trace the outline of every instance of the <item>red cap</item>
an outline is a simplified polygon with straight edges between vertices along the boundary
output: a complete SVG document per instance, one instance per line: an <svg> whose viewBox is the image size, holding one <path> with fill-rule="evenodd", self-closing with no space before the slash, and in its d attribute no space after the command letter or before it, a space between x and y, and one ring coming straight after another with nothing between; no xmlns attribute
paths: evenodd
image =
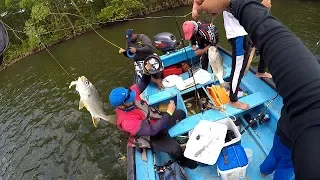
<svg viewBox="0 0 320 180"><path fill-rule="evenodd" d="M194 23L191 21L187 21L183 23L183 26L182 26L185 38L185 40L190 40L194 32L194 27L195 29Z"/></svg>

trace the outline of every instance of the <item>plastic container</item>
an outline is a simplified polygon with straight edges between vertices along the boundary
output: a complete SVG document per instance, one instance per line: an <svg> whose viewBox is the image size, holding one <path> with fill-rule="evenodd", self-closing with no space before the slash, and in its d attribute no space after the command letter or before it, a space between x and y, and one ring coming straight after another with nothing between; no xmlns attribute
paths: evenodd
<svg viewBox="0 0 320 180"><path fill-rule="evenodd" d="M251 149L247 148L244 149L244 150L248 159L248 163L251 163L252 161L253 155L253 151Z"/></svg>
<svg viewBox="0 0 320 180"><path fill-rule="evenodd" d="M230 118L227 118L223 119L216 121L215 122L223 124L227 126L227 130L232 130L234 132L235 138L228 142L224 144L224 147L232 145L240 141L241 139L241 135L237 127L234 123Z"/></svg>
<svg viewBox="0 0 320 180"><path fill-rule="evenodd" d="M217 169L218 175L220 175L222 179L223 180L238 180L242 178L245 178L246 174L246 170L248 166L248 159L245 152L243 147L240 145L234 145L236 146L232 146L222 149L217 161ZM225 163L227 158L228 163Z"/></svg>
<svg viewBox="0 0 320 180"><path fill-rule="evenodd" d="M196 125L190 136L188 141L186 145L186 148L184 152L184 156L195 161L206 164L210 165L214 165L216 162L221 151L221 150L224 146L224 142L226 135L227 130L227 126L226 125L210 121L205 120L201 120L198 125Z"/></svg>

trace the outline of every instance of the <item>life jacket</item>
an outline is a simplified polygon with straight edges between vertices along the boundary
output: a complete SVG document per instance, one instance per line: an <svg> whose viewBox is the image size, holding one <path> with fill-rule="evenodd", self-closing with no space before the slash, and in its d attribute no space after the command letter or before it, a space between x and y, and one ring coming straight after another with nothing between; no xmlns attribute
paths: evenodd
<svg viewBox="0 0 320 180"><path fill-rule="evenodd" d="M162 118L162 113L156 109L152 107L148 106L147 102L146 102L142 100L134 100L135 108L132 110L125 112L125 116L129 117L134 117L135 119L139 119L142 121L146 121L150 124L152 124L156 121ZM121 126L121 124L125 118L121 118L117 120L117 128L123 132L128 135L129 139L130 146L133 147L146 148L150 147L150 136L145 136L141 137L135 136L131 134L124 130Z"/></svg>

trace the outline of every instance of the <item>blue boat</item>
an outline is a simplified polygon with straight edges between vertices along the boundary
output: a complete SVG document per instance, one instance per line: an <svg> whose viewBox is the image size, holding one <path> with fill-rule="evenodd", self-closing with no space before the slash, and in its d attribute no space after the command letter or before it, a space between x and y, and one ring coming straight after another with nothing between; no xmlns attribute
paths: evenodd
<svg viewBox="0 0 320 180"><path fill-rule="evenodd" d="M264 79L260 79L255 76L256 71L250 67L249 72L243 78L240 87L247 95L243 96L239 100L250 105L250 110L242 110L226 105L226 110L227 114L211 109L193 115L189 114L186 118L177 124L169 130L170 137L177 137L187 133L191 130L202 120L216 121L227 118L227 116L235 116L241 120L241 129L243 130L248 124L245 118L248 114L256 118L260 112L270 117L268 121L258 126L255 130L250 126L241 136L241 145L245 148L250 148L253 152L253 157L252 161L247 167L245 179L259 180L260 179L272 179L272 174L264 178L260 177L259 166L264 160L272 146L274 134L276 130L277 122L280 116L280 111L283 105L282 101L282 97L278 96L274 84L271 80ZM147 149L145 155L136 149L129 147L127 152L128 168L127 179L146 180L151 180L160 179L154 169L154 159L157 165L165 164L171 158L165 153L156 153L154 157L152 150ZM158 107L160 104L169 102L169 100L174 100L178 109L183 109L187 114L187 108L185 102L187 96L194 93L196 86L180 91L175 87L165 89L160 91L152 82L143 93L144 97L151 106ZM199 57L195 56L194 52L190 46L161 56L164 66L167 67L179 63L188 59L192 60L193 64L199 64ZM217 165L205 165L201 164L195 169L191 169L185 168L189 180L194 180L221 179L217 172ZM228 80L231 70L231 53L219 46L219 52L223 59L224 66L226 73L224 79ZM204 92L211 101L213 100L208 94L206 87L219 83L212 80L202 85L198 84L197 89ZM188 72L179 75L184 79L190 78ZM213 72L209 66L208 72Z"/></svg>

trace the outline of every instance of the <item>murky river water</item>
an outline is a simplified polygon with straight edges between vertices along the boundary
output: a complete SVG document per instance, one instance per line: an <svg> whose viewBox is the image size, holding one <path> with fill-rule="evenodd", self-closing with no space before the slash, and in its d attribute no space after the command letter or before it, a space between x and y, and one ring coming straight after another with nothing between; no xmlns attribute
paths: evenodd
<svg viewBox="0 0 320 180"><path fill-rule="evenodd" d="M74 88L68 89L69 83L76 77L84 75L94 84L104 102L105 111L112 114L112 109L107 102L108 95L112 88L119 86L129 86L132 81L133 67L131 61L118 54L118 49L111 46L94 33L90 32L50 48L50 50L71 75L66 75L48 53L44 51L31 56L0 72L0 176L4 179L126 179L126 161L122 158L126 153L126 137L112 126L102 122L98 128L94 128L89 112L85 110L78 111L79 97ZM320 1L309 1L302 3L310 8L307 9L296 1L280 0L273 2L272 13L300 37L309 48L313 48L316 43L320 38ZM168 31L173 33L179 37L174 19L148 19L114 24L99 30L102 35L116 44L124 46L124 31L128 28L133 28L138 32L144 33L151 37L160 32ZM222 18L220 16L215 22L220 31L221 45L230 49L225 37ZM187 14L191 7L177 8L177 15ZM152 14L151 16L172 15L172 10ZM316 53L320 54L320 47Z"/></svg>

